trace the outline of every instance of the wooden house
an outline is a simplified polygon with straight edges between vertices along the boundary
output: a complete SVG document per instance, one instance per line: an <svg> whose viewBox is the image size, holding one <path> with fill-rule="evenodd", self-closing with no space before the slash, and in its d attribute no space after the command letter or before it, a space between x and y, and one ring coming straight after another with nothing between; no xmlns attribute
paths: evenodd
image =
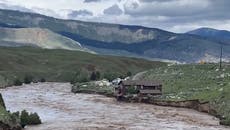
<svg viewBox="0 0 230 130"><path fill-rule="evenodd" d="M116 92L118 96L122 96L130 93L131 94L148 95L162 95L162 83L160 81L142 80L128 80L126 81L122 81L120 82L118 87L116 91Z"/></svg>

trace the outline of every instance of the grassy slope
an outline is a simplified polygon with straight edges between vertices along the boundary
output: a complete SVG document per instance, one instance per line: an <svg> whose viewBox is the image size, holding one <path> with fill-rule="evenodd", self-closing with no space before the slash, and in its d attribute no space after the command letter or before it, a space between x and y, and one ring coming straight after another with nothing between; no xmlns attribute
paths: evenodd
<svg viewBox="0 0 230 130"><path fill-rule="evenodd" d="M142 77L145 79L158 79L163 81L164 85L163 90L164 94L164 98L171 100L180 100L199 99L202 101L210 101L213 107L217 110L217 114L225 118L226 123L230 123L230 65L224 65L223 71L217 71L219 65L215 64L208 64L204 65L173 65L175 66L157 68L147 73Z"/></svg>
<svg viewBox="0 0 230 130"><path fill-rule="evenodd" d="M105 73L112 73L118 75L123 75L130 71L134 73L166 64L159 62L153 62L139 59L109 56L95 55L83 52L76 51L56 50L47 50L35 48L28 48L24 47L22 48L0 48L0 79L2 84L11 84L16 78L23 79L25 75L31 75L37 79L44 78L49 81L70 81L76 73L80 71L89 74L93 71L100 71L102 76Z"/></svg>

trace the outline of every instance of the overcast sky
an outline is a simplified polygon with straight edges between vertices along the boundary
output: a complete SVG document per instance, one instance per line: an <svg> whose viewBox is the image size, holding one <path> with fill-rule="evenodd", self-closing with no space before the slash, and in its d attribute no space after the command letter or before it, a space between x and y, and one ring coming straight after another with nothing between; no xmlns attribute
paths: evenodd
<svg viewBox="0 0 230 130"><path fill-rule="evenodd" d="M104 22L109 23L115 23L133 25L140 25L150 27L158 28L174 32L184 32L195 29L201 27L209 27L213 28L226 30L230 30L230 0L0 0L0 8L19 10L24 11L35 12L59 18L68 19L72 19L88 21Z"/></svg>

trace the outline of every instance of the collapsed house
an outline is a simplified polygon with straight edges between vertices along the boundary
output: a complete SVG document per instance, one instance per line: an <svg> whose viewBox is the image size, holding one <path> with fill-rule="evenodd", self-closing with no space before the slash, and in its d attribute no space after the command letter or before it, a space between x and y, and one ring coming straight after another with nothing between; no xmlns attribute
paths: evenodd
<svg viewBox="0 0 230 130"><path fill-rule="evenodd" d="M121 81L115 89L115 92L117 96L123 96L129 94L137 94L141 96L144 95L162 95L162 83L159 81L152 81L148 80L150 81L144 80L127 80L125 81Z"/></svg>

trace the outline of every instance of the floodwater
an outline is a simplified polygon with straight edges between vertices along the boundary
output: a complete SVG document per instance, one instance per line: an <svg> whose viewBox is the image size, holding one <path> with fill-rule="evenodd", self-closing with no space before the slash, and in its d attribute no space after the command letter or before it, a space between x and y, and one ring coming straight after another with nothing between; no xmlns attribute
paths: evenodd
<svg viewBox="0 0 230 130"><path fill-rule="evenodd" d="M71 85L67 83L37 83L33 84L7 88L0 90L7 106L8 110L13 111L20 111L25 109L31 112L37 112L41 117L43 124L35 126L28 126L25 130L118 130L168 130L229 130L230 128L219 125L218 121L215 117L189 109L168 107L164 107L152 105L135 103L136 104L118 102L114 99L99 95L85 94L74 94L70 92L71 88Z"/></svg>

